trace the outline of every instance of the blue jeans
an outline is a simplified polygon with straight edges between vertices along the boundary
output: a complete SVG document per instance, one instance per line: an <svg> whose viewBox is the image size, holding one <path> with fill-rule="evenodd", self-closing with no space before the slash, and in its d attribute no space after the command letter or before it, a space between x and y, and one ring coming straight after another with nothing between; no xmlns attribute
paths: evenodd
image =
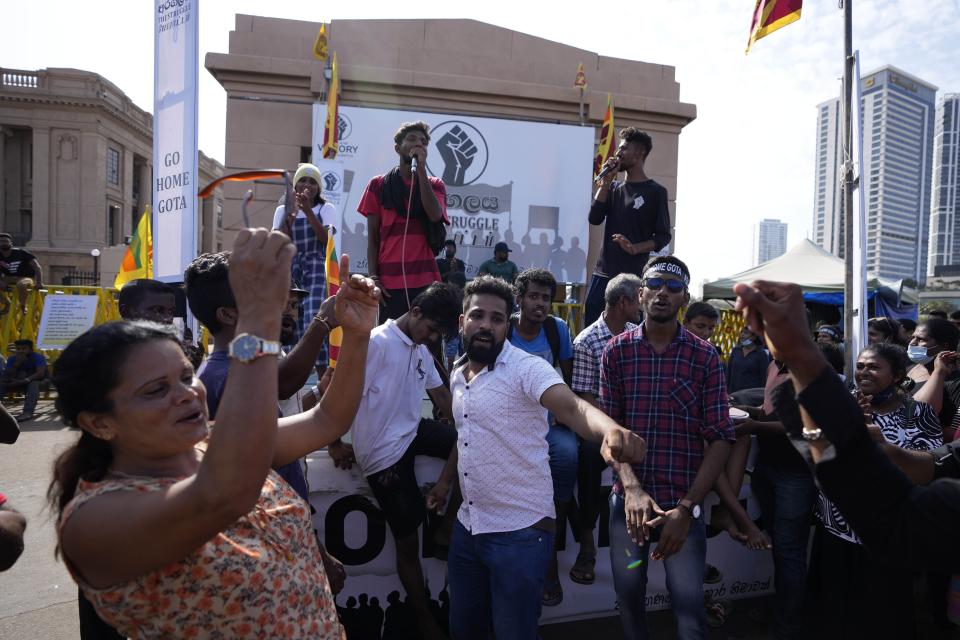
<svg viewBox="0 0 960 640"><path fill-rule="evenodd" d="M751 487L760 505L764 527L771 535L773 547L775 596L775 614L773 637L779 640L799 639L802 629L802 609L807 586L807 553L813 507L816 496L816 490L812 476L808 473L781 470L768 465L757 465L751 476Z"/></svg>
<svg viewBox="0 0 960 640"><path fill-rule="evenodd" d="M546 569L553 552L553 534L530 527L510 532L472 535L458 520L454 526L448 560L450 603L450 633L454 640L487 640L492 630L497 640L536 640L541 605L541 597Z"/></svg>
<svg viewBox="0 0 960 640"><path fill-rule="evenodd" d="M611 565L624 635L627 640L643 640L649 637L646 618L645 602L650 546L656 543L652 541L641 547L635 544L627 532L625 520L624 498L613 493L610 497L610 518L609 525ZM707 632L703 586L706 557L706 528L702 519L697 519L691 524L687 538L681 550L664 561L667 587L678 628L676 637L682 640L701 640L706 638ZM627 568L630 563L642 559L642 564L632 570Z"/></svg>
<svg viewBox="0 0 960 640"><path fill-rule="evenodd" d="M550 427L546 438L549 449L549 461L554 490L554 502L564 504L569 502L573 497L577 474L577 466L579 450L576 434L566 426L561 424L557 424Z"/></svg>

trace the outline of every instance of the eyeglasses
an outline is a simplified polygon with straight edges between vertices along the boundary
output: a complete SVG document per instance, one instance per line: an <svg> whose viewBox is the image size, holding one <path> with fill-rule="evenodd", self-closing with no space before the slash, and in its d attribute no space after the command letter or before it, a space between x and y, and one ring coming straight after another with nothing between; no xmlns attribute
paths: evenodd
<svg viewBox="0 0 960 640"><path fill-rule="evenodd" d="M645 279L643 283L644 287L656 291L660 290L665 284L669 293L681 293L686 289L686 285L682 281L674 279L668 279L657 277L651 277Z"/></svg>

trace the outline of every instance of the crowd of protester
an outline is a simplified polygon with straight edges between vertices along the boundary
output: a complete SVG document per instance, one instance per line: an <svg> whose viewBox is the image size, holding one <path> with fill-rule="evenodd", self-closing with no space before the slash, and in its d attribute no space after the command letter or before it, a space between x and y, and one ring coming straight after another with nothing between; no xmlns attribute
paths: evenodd
<svg viewBox="0 0 960 640"><path fill-rule="evenodd" d="M469 282L455 242L436 237L447 219L445 186L425 173L429 128L423 123L404 123L394 139L399 165L370 181L358 207L368 227L368 275L351 274L349 257L340 259L340 291L327 297L323 263L334 210L321 196L319 169L306 163L296 169L293 208L278 207L272 229L242 230L232 250L199 256L185 269L183 294L168 284L143 279L123 287L118 302L123 321L96 326L72 342L58 358L52 378L60 416L81 435L56 461L50 490L60 555L80 588L81 638L203 637L381 638L381 624L397 629L407 620L414 638L536 639L541 608L562 603L558 527L570 526L580 546L568 578L586 586L597 581L597 562L609 562L624 638L647 638L647 575L650 560L663 563L678 638L702 638L727 615L727 603L704 596L704 585L719 581L719 570L707 563L708 526L759 553L772 552L775 592L770 620L772 637L913 638L919 601L945 629L950 575L960 570L951 549L960 526L960 446L953 442L960 421L959 318L928 317L920 323L873 317L850 380L844 377L843 331L835 324L812 326L797 285L761 282L735 287L742 328L726 358L712 341L722 317L713 305L690 299L691 272L680 258L655 254L670 242L665 190L643 172L653 141L639 129L626 128L589 211L590 224L605 226L601 252L585 299L586 324L578 333L552 311L560 284L543 267L518 271L502 242ZM406 594L390 593L387 611L366 594L335 604L348 576L313 531L304 456L325 447L336 468L360 470L393 537L397 576ZM27 340L5 366L1 391L22 387L28 398L21 418L32 413L47 366ZM440 514L433 542L446 550L448 588L432 600L419 554L429 512ZM25 521L0 493L0 571L13 565L22 550ZM205 350L173 326L179 294L211 337ZM438 458L443 468L425 489L413 465L417 456ZM609 558L599 559L595 531L607 498ZM739 498L747 476L763 515L754 521ZM4 443L16 440L16 420L3 409L0 419ZM327 367L330 333L343 331L336 367ZM612 465L614 474L609 498L600 477ZM718 499L710 515L702 510L711 491ZM433 403L432 417L424 417L424 398Z"/></svg>

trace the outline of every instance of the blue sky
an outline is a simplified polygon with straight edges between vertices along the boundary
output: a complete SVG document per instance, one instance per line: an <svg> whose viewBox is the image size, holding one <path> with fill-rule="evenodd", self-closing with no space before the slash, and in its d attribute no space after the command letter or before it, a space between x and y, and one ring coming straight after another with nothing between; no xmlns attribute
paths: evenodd
<svg viewBox="0 0 960 640"><path fill-rule="evenodd" d="M789 223L789 246L807 237L812 216L815 104L839 94L842 71L842 13L836 0L805 0L801 20L760 41L748 56L743 55L753 0L641 0L600 9L598 5L531 1L522 3L493 0L469 5L431 0L420 2L307 3L278 0L268 3L245 0L200 0L200 52L226 52L235 12L310 20L381 18L471 18L608 55L675 66L683 101L697 104L698 118L681 133L678 171L676 253L691 265L694 282L726 276L749 267L752 225L763 217L778 218ZM58 0L31 3L4 1L0 65L10 68L70 67L94 71L114 82L143 109L152 105L152 2L108 0L92 3ZM889 63L938 86L941 92L960 92L960 0L856 0L854 6L854 46L860 50L864 73ZM226 97L220 85L203 71L200 98L200 148L222 162Z"/></svg>

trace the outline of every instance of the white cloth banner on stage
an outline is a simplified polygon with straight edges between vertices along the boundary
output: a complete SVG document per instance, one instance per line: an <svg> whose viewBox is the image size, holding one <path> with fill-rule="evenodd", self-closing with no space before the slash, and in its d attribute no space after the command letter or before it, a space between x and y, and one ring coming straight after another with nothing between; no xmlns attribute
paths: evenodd
<svg viewBox="0 0 960 640"><path fill-rule="evenodd" d="M395 167L398 161L392 138L402 122L425 121L431 128L427 164L428 174L444 179L447 192L447 209L451 224L446 235L458 243L458 257L465 261L468 277L475 276L481 263L493 256L493 246L500 241L507 242L512 251L510 258L520 269L535 266L551 269L559 281L586 283L586 262L594 129L589 127L454 115L340 106L339 113L340 138L337 159L341 170L343 249L358 272L367 271L366 224L356 208L369 180ZM322 103L313 104L313 157L321 158L326 107Z"/></svg>
<svg viewBox="0 0 960 640"><path fill-rule="evenodd" d="M315 509L314 526L329 552L343 562L348 576L344 589L336 600L342 614L346 610L345 625L357 611L357 602L365 610L375 598L380 608L398 607L397 615L386 619L407 619L401 614L405 593L396 573L394 541L366 480L355 466L349 471L337 469L324 450L309 456L307 478L310 489L310 501ZM541 624L616 615L608 540L608 503L604 500L595 532L598 544L595 584L582 586L569 579L579 548L568 525L564 530L565 539L559 555L560 575L565 596L560 606L542 608ZM748 598L773 593L773 564L770 552L750 551L723 532L707 539L707 562L719 568L723 578L718 584L704 585L704 593L723 599ZM439 516L430 515L426 531L421 529L421 560L430 597L441 611L445 610L447 580L446 563L434 557L433 535L439 523ZM662 562L650 560L648 570L647 607L650 611L668 609L670 604ZM443 460L417 456L414 464L420 485L435 482L441 471ZM751 493L748 480L740 494L752 519L758 519L759 508ZM711 493L703 507L707 519L718 499ZM609 469L603 475L603 486L609 490L612 478ZM367 611L363 618L378 617L374 612ZM624 564L629 558L616 558ZM362 640L368 635L357 635Z"/></svg>
<svg viewBox="0 0 960 640"><path fill-rule="evenodd" d="M196 215L198 184L197 164L198 80L198 0L155 0L155 9L153 160L153 254L155 278L165 281L181 281L185 266L196 256L198 228Z"/></svg>

